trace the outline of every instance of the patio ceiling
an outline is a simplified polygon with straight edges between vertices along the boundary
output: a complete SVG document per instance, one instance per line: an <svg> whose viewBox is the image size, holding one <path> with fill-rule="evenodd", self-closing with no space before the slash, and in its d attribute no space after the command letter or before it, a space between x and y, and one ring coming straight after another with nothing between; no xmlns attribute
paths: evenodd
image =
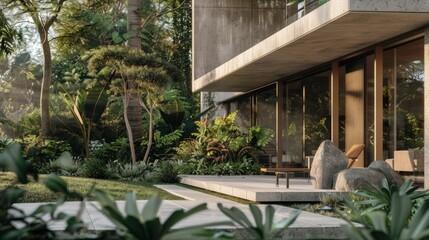
<svg viewBox="0 0 429 240"><path fill-rule="evenodd" d="M193 91L232 92L245 92L265 85L305 70L333 60L401 34L429 25L429 12L360 12L346 11L335 16L326 17L316 10L308 15L288 26L205 75L193 81Z"/></svg>

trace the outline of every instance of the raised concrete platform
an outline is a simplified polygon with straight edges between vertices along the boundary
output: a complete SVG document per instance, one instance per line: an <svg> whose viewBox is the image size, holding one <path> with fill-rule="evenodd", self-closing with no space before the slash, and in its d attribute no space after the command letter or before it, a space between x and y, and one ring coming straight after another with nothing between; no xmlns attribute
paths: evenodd
<svg viewBox="0 0 429 240"><path fill-rule="evenodd" d="M330 190L313 189L312 185L308 182L308 178L290 178L290 187L286 188L285 183L285 179L281 178L279 187L275 187L275 176L268 175L248 176L210 176L206 175L202 176L192 175L183 175L181 181L184 184L236 197L257 202L314 202L321 201L325 196L340 195L344 193L342 192Z"/></svg>
<svg viewBox="0 0 429 240"><path fill-rule="evenodd" d="M217 203L221 203L227 207L236 207L243 211L245 215L252 219L250 210L248 206L231 201L216 197L176 185L159 185L158 187L172 193L183 197L188 200L163 201L160 211L160 217L162 222L174 211L180 209L189 209L201 203L207 203L208 209L192 216L173 227L183 227L212 222L225 221L230 220L217 208ZM347 223L343 220L307 212L302 211L296 221L286 230L282 234L282 239L348 239L345 233L341 228ZM95 202L89 202L85 207L82 217L82 219L86 224L89 231L111 230L115 228L113 224L101 213L98 211L99 205ZM279 221L291 216L295 209L277 205L272 205L276 208L275 221ZM60 207L59 211L75 215L78 210L80 202L67 202ZM28 214L44 203L21 203L15 204L13 205ZM237 231L237 235L236 239L248 239L241 229L230 226L218 227L227 231ZM48 228L55 231L60 231L64 230L66 226L64 222L50 222ZM123 210L125 206L125 201L117 201L118 208ZM138 209L142 209L147 201L143 200L138 201ZM257 205L263 209L268 205Z"/></svg>

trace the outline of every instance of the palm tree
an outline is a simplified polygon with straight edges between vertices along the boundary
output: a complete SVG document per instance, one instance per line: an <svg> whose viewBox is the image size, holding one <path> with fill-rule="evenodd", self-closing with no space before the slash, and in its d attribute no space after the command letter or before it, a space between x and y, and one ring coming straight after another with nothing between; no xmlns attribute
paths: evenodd
<svg viewBox="0 0 429 240"><path fill-rule="evenodd" d="M128 24L127 26L128 30L129 38L127 42L128 47L132 49L141 49L141 39L139 35L142 23L142 0L128 0L127 15ZM136 141L142 138L143 134L142 123L142 106L138 103L141 98L141 94L135 93L134 94L130 94L128 106L126 110L127 114L125 117L127 117L131 128L128 132L129 141ZM129 82L126 88L131 90L135 88L133 82Z"/></svg>

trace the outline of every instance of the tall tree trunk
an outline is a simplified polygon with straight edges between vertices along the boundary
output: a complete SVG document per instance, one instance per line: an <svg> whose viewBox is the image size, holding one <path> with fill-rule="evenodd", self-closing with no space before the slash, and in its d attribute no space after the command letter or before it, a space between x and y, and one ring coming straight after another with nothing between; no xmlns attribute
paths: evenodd
<svg viewBox="0 0 429 240"><path fill-rule="evenodd" d="M131 143L131 139L133 139L136 141L142 138L143 134L142 121L142 108L139 102L140 97L141 99L141 94L135 92L136 86L132 83L128 82L127 88L131 93L129 104L127 108L127 115L129 122L131 131L127 131ZM130 48L141 49L141 40L139 36L141 26L142 18L141 20L142 2L144 0L128 0L128 16L127 14L128 23L127 27L130 38L127 42L127 44ZM134 152L132 155L136 153Z"/></svg>
<svg viewBox="0 0 429 240"><path fill-rule="evenodd" d="M52 70L52 62L50 45L48 39L48 29L43 28L43 26L38 26L38 31L41 43L43 56L43 76L41 84L40 106L41 126L41 136L42 140L46 139L49 136L50 122L49 106L50 100L50 90Z"/></svg>

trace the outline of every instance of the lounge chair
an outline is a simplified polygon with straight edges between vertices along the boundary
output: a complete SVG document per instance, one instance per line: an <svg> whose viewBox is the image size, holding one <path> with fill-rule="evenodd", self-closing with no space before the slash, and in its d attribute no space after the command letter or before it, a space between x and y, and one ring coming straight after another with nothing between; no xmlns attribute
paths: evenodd
<svg viewBox="0 0 429 240"><path fill-rule="evenodd" d="M347 151L346 155L349 159L349 161L347 167L346 167L347 169L352 167L352 166L359 156L363 150L364 150L365 146L364 144L355 144L353 145L352 145L348 152Z"/></svg>

